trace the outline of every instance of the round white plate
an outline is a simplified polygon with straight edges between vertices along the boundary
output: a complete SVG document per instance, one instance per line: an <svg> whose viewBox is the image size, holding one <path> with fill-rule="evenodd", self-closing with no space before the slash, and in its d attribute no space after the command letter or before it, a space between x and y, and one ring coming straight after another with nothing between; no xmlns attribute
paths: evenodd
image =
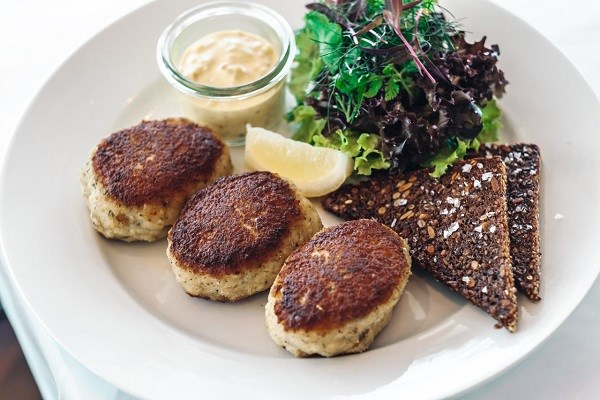
<svg viewBox="0 0 600 400"><path fill-rule="evenodd" d="M106 240L93 231L79 190L78 175L91 148L108 133L144 119L179 115L172 88L163 82L154 61L155 43L161 31L179 13L197 4L197 0L159 0L134 12L103 31L73 55L47 83L26 114L8 150L0 183L0 238L7 267L26 302L55 339L79 361L105 380L132 394L148 399L197 398L223 398L237 396L257 399L358 397L381 398L432 398L456 394L480 384L517 362L548 337L579 303L599 273L600 255L595 248L600 238L600 188L598 182L600 138L595 120L600 114L599 102L571 64L547 41L518 18L485 1L453 0L444 3L477 38L485 34L502 49L501 64L509 80L508 95L501 101L506 117L503 140L534 142L541 147L543 160L541 217L543 264L542 303L534 304L519 297L521 318L517 334L492 328L495 320L419 272L412 278L390 323L367 353L330 359L296 359L272 343L264 326L263 311L266 293L237 304L219 304L187 297L175 282L165 255L165 241L149 244L129 244ZM304 2L262 1L282 13L294 27L300 26ZM233 152L238 171L241 165L240 150ZM326 224L336 221L323 213Z"/></svg>

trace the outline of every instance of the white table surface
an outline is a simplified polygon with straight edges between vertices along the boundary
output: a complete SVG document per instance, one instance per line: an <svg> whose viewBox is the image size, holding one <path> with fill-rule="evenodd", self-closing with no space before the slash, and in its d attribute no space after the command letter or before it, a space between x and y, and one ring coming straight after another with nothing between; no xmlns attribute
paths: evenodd
<svg viewBox="0 0 600 400"><path fill-rule="evenodd" d="M22 0L6 2L0 8L0 155L6 151L9 140L26 108L42 85L69 55L97 32L125 14L148 2L148 0L104 0L100 1L78 0ZM558 330L523 361L505 373L466 395L467 399L485 399L508 398L515 399L596 398L600 396L600 318L597 306L600 302L600 281L596 281L582 303ZM94 376L56 344L45 332L39 323L26 312L18 296L11 287L0 265L0 298L15 329L44 398L49 399L130 399L127 394ZM544 34L569 58L600 97L600 0L559 1L555 0L492 0L522 18Z"/></svg>

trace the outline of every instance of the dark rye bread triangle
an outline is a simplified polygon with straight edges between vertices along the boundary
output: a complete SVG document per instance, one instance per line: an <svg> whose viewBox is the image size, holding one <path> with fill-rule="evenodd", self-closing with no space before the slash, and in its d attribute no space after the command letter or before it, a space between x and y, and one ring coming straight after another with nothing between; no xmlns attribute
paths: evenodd
<svg viewBox="0 0 600 400"><path fill-rule="evenodd" d="M508 178L507 193L508 219L511 245L510 249L515 286L532 301L539 301L540 281L540 265L539 212L540 160L540 150L535 144L509 144L508 145L492 144L483 147L476 153L468 157L485 157L500 156L505 164Z"/></svg>
<svg viewBox="0 0 600 400"><path fill-rule="evenodd" d="M372 178L355 185L343 186L324 200L323 204L326 209L348 220L364 218L371 218L388 225L408 241L414 264L431 273L434 277L465 297L468 301L484 310L498 321L498 325L515 332L517 324L517 304L509 251L509 235L507 221L506 190L506 170L500 157L474 159L457 163L439 180L432 178L426 169L389 177Z"/></svg>

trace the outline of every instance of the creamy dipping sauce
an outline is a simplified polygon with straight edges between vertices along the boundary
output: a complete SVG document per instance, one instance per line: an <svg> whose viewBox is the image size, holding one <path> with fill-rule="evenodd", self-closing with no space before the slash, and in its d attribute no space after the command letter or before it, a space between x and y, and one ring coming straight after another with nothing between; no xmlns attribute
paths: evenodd
<svg viewBox="0 0 600 400"><path fill-rule="evenodd" d="M254 34L238 30L230 30L211 33L201 38L185 50L179 62L179 71L190 80L198 84L215 87L235 87L253 82L264 76L277 64L278 55L273 46L264 38Z"/></svg>
<svg viewBox="0 0 600 400"><path fill-rule="evenodd" d="M217 88L237 87L255 82L270 72L279 62L279 53L269 41L258 35L238 30L225 30L207 34L191 45L185 50L179 60L178 67L181 74L191 81L201 85ZM281 81L270 89L259 94L240 98L199 98L184 95L182 103L184 115L196 122L212 129L231 145L243 144L247 124L268 128L281 120L284 112L284 82Z"/></svg>

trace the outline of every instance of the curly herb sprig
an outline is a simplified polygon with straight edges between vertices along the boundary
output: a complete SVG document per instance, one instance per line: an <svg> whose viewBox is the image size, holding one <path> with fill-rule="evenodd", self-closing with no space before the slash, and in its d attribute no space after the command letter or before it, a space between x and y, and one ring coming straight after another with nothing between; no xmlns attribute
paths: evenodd
<svg viewBox="0 0 600 400"><path fill-rule="evenodd" d="M413 1L404 5L402 0L386 0L386 10L383 11L383 15L385 20L394 30L408 51L416 65L420 73L426 75L432 83L436 82L432 75L428 71L420 60L412 45L407 41L402 32L400 25L401 16L403 11L411 8L421 3L421 0ZM415 26L418 27L418 20L422 12L422 9L420 9L415 20ZM418 46L418 35L415 35L415 41Z"/></svg>

